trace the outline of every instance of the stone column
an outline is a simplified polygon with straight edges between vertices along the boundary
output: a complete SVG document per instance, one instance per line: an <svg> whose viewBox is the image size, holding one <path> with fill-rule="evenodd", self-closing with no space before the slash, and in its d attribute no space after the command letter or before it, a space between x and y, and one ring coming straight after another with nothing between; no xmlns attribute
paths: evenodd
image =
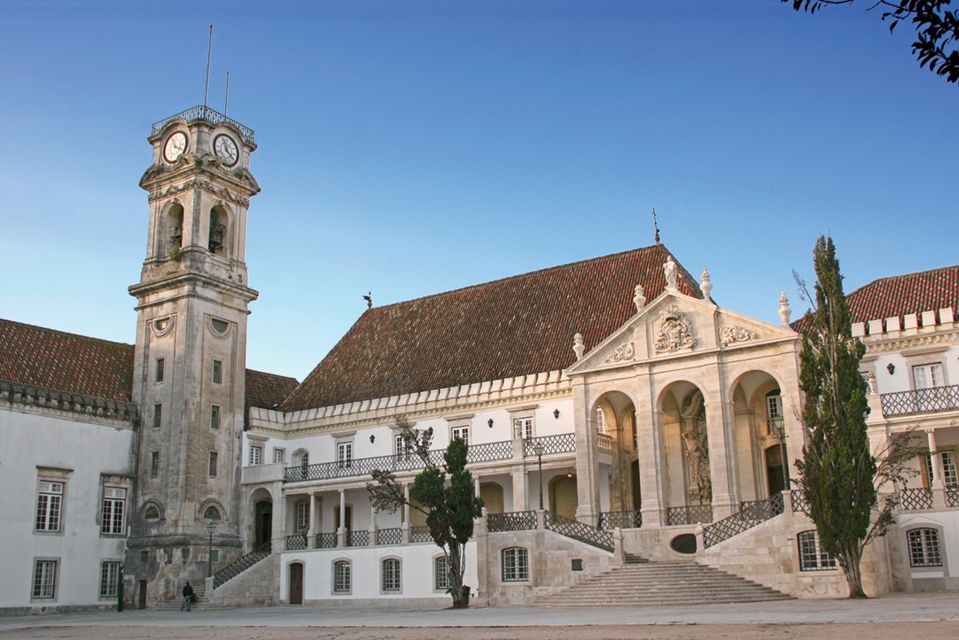
<svg viewBox="0 0 959 640"><path fill-rule="evenodd" d="M402 544L409 544L410 538L410 508L409 504L410 498L410 485L404 482L403 486L404 498L405 502L403 506L401 528L401 540Z"/></svg>
<svg viewBox="0 0 959 640"><path fill-rule="evenodd" d="M283 494L283 488L281 483L276 483L272 488L271 494L274 496L273 511L271 518L271 551L275 553L285 550L286 504L287 499Z"/></svg>
<svg viewBox="0 0 959 640"><path fill-rule="evenodd" d="M713 520L715 521L730 515L738 510L738 484L735 472L735 448L732 441L732 435L729 423L732 405L725 402L722 397L722 390L715 387L705 394L707 430L712 496Z"/></svg>
<svg viewBox="0 0 959 640"><path fill-rule="evenodd" d="M370 522L368 527L369 543L371 546L376 544L377 523L376 522L376 510L371 502L370 507Z"/></svg>
<svg viewBox="0 0 959 640"><path fill-rule="evenodd" d="M477 475L474 479L474 497L480 497L481 493L481 488L480 477Z"/></svg>
<svg viewBox="0 0 959 640"><path fill-rule="evenodd" d="M317 520L316 515L316 504L317 504L315 491L310 493L309 510L309 520L307 536L307 548L309 549L316 548L315 542L316 530L316 524Z"/></svg>
<svg viewBox="0 0 959 640"><path fill-rule="evenodd" d="M342 548L346 546L346 529L345 524L346 514L345 493L345 489L339 489L339 526L337 530L337 546Z"/></svg>
<svg viewBox="0 0 959 640"><path fill-rule="evenodd" d="M585 383L582 378L577 378L572 381L574 423L576 450L576 465L578 504L576 514L576 519L591 525L596 526L600 509L599 496L597 437L595 429L590 428L588 395Z"/></svg>
<svg viewBox="0 0 959 640"><path fill-rule="evenodd" d="M513 511L523 511L528 510L527 473L524 467L515 468L511 471L512 487Z"/></svg>
<svg viewBox="0 0 959 640"><path fill-rule="evenodd" d="M933 508L936 510L942 510L946 509L945 500L944 467L942 461L942 456L938 449L936 441L934 429L927 429L927 436L931 462L933 478L930 479L930 486L933 502Z"/></svg>
<svg viewBox="0 0 959 640"><path fill-rule="evenodd" d="M641 510L644 528L661 526L665 523L664 510L666 506L665 502L666 471L664 460L663 433L663 417L661 412L655 409L655 401L652 395L653 391L648 373L642 373L638 381L639 392L634 400L634 404L636 411L637 449L639 472L639 479L641 494Z"/></svg>

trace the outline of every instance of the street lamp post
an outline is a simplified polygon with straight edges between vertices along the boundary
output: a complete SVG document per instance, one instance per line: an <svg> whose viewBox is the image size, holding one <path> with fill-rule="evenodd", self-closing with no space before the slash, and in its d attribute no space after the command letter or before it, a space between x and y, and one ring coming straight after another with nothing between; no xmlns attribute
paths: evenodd
<svg viewBox="0 0 959 640"><path fill-rule="evenodd" d="M784 422L781 418L773 422L773 429L778 437L781 461L782 465L784 486L785 489L790 489L790 484L788 472L788 463L785 452L785 427Z"/></svg>
<svg viewBox="0 0 959 640"><path fill-rule="evenodd" d="M207 522L208 538L208 568L207 577L212 577L212 544L213 534L217 526L215 521L211 519Z"/></svg>
<svg viewBox="0 0 959 640"><path fill-rule="evenodd" d="M536 442L533 447L533 451L537 456L538 460L539 482L539 510L544 510L543 489L542 457L545 452L545 448L541 442Z"/></svg>

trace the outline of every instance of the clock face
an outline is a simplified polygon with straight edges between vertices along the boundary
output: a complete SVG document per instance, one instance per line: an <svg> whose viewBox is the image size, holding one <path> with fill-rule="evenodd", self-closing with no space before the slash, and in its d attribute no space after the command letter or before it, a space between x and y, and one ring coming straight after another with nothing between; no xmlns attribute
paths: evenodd
<svg viewBox="0 0 959 640"><path fill-rule="evenodd" d="M216 156L220 158L226 166L233 166L238 161L238 150L235 142L227 135L222 134L215 137L213 146Z"/></svg>
<svg viewBox="0 0 959 640"><path fill-rule="evenodd" d="M182 131L176 131L167 140L164 146L163 154L165 159L169 162L175 162L183 153L186 149L187 143L187 137Z"/></svg>

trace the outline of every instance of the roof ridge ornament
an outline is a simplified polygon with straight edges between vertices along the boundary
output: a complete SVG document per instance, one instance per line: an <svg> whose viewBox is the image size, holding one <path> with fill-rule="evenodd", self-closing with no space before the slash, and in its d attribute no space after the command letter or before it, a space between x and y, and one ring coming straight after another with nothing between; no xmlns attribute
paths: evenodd
<svg viewBox="0 0 959 640"><path fill-rule="evenodd" d="M700 288L703 294L705 301L710 302L710 295L713 288L711 281L710 275L706 266L704 266L701 276Z"/></svg>
<svg viewBox="0 0 959 640"><path fill-rule="evenodd" d="M585 347L583 337L581 333L577 332L574 336L573 341L573 350L576 355L576 360L578 361L582 359L585 351Z"/></svg>
<svg viewBox="0 0 959 640"><path fill-rule="evenodd" d="M644 309L646 303L646 299L644 289L641 284L637 284L634 289L634 294L633 301L638 313Z"/></svg>
<svg viewBox="0 0 959 640"><path fill-rule="evenodd" d="M779 308L778 312L783 326L788 327L792 310L791 310L785 290L782 290L779 299Z"/></svg>
<svg viewBox="0 0 959 640"><path fill-rule="evenodd" d="M663 264L663 268L666 284L666 290L674 292L678 290L677 283L677 266L671 255L667 255L667 261Z"/></svg>

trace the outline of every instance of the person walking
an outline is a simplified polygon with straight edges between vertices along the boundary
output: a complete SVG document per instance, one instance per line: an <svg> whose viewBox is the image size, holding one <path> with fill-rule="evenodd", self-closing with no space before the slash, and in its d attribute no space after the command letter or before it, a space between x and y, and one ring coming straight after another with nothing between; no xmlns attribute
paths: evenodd
<svg viewBox="0 0 959 640"><path fill-rule="evenodd" d="M194 591L189 581L187 581L182 591L183 600L180 609L182 611L190 611L194 598Z"/></svg>

